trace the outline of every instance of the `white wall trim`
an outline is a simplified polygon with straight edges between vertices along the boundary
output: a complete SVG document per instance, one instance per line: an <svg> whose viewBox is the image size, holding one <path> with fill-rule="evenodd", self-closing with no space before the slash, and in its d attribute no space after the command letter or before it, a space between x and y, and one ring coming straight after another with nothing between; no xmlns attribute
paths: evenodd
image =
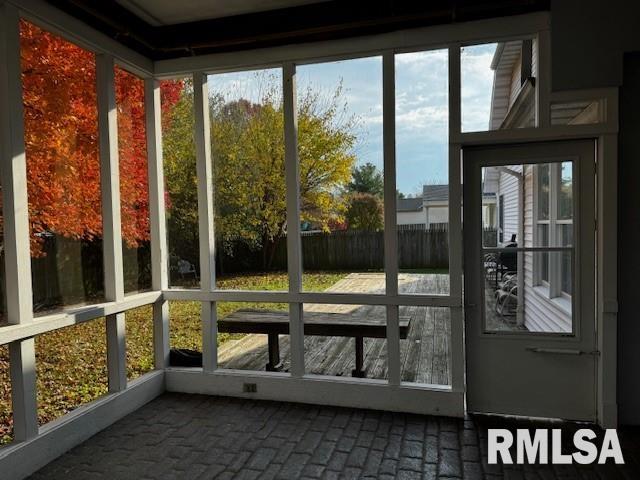
<svg viewBox="0 0 640 480"><path fill-rule="evenodd" d="M306 63L339 60L378 55L389 49L397 49L397 53L409 51L445 48L456 41L465 44L492 43L498 41L506 41L534 35L541 30L549 29L550 17L546 11L528 14L443 25L439 25L398 31L384 34L329 41L299 44L234 52L155 61L155 73L157 77L182 75L195 71L218 72L266 68L281 65L285 62Z"/></svg>
<svg viewBox="0 0 640 480"><path fill-rule="evenodd" d="M302 403L382 410L459 417L464 416L464 393L460 391L452 391L449 387L412 385L408 384L392 385L383 380L355 379L309 375L297 378L284 374L259 374L243 371L219 371L204 374L201 369L175 369L171 368L165 371L167 391L270 400L298 402ZM243 386L245 382L256 383L257 393L243 393Z"/></svg>
<svg viewBox="0 0 640 480"><path fill-rule="evenodd" d="M64 38L81 47L99 54L111 54L128 70L142 77L152 76L154 67L152 60L126 47L119 42L96 30L80 20L62 11L44 0L6 0L6 2L18 8L21 17L43 28Z"/></svg>
<svg viewBox="0 0 640 480"><path fill-rule="evenodd" d="M129 414L133 412L163 393L165 372L161 371L153 371L132 382L125 391L108 394L88 404L82 406L62 417L42 427L38 436L27 441L14 443L0 449L0 468L3 478L14 479L25 478L77 445Z"/></svg>

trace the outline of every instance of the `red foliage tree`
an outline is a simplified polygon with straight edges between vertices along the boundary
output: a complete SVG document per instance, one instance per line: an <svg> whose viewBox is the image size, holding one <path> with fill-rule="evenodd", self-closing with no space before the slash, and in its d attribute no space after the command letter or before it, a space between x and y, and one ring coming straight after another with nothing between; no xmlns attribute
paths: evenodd
<svg viewBox="0 0 640 480"><path fill-rule="evenodd" d="M102 221L96 85L96 62L94 54L22 20L20 27L21 55L29 208L32 248L32 255L40 255L43 236L53 234L75 239L91 240L102 236ZM149 239L149 217L144 96L144 81L120 68L116 68L116 95L118 118L122 235L128 246L134 247ZM163 82L163 108L171 108L178 100L183 82Z"/></svg>

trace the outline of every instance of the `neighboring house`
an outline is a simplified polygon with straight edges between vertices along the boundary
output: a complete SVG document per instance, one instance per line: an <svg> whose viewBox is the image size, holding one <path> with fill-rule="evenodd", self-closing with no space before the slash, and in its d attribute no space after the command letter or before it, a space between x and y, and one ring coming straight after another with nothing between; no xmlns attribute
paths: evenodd
<svg viewBox="0 0 640 480"><path fill-rule="evenodd" d="M559 162L550 164L518 164L507 166L485 168L483 192L495 192L497 203L498 246L507 246L514 237L518 247L571 246L573 228L572 162ZM527 252L518 256L518 305L516 321L531 331L571 332L572 284L571 258L567 253ZM531 127L535 125L535 41L516 41L498 44L492 64L495 73L490 120L490 129ZM556 120L566 123L581 122L593 115L593 105L586 104L556 111Z"/></svg>
<svg viewBox="0 0 640 480"><path fill-rule="evenodd" d="M423 205L423 200L420 196L415 198L398 198L396 203L397 219L397 225L426 225L426 214Z"/></svg>
<svg viewBox="0 0 640 480"><path fill-rule="evenodd" d="M448 225L449 220L449 187L447 184L423 185L422 197L402 198L397 199L397 225L413 225L417 226L422 225L426 228L433 228L442 227ZM497 226L495 218L495 209L496 197L493 193L489 192L483 195L483 200L484 224L485 228L494 228Z"/></svg>

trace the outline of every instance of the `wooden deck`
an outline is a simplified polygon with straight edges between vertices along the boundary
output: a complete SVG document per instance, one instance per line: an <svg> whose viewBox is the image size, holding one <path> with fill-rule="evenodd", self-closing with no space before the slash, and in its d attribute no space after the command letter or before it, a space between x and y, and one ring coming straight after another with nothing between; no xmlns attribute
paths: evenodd
<svg viewBox="0 0 640 480"><path fill-rule="evenodd" d="M450 359L449 348L450 326L449 308L400 307L400 315L411 318L407 340L401 340L401 375L403 381L446 385L450 384ZM350 376L355 360L354 338L337 337L308 336L304 339L306 372L321 375ZM267 335L249 334L238 340L227 341L218 348L218 359L221 367L234 369L263 370L268 361ZM448 293L448 276L440 274L400 274L400 292L405 293ZM339 281L327 290L331 292L371 293L382 292L384 288L384 275L378 273L366 274L354 273ZM387 379L387 362L386 339L365 338L365 356L364 365L367 370L367 378ZM385 318L385 306L341 305L308 304L304 306L304 312L345 313L366 318ZM289 336L281 335L280 340L280 353L286 372L290 367L289 348Z"/></svg>

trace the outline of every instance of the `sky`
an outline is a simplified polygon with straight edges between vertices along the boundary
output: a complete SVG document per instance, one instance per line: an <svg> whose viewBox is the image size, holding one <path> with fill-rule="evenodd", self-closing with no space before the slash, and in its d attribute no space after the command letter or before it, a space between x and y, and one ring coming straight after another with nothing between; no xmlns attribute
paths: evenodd
<svg viewBox="0 0 640 480"><path fill-rule="evenodd" d="M423 184L448 183L448 68L447 49L396 55L396 166L397 188L406 195L420 194ZM383 159L382 130L382 57L372 57L335 62L297 66L299 97L308 88L328 98L342 85L340 101L345 107L345 117L357 119L357 126L355 131L358 140L354 149L358 164L373 163L382 171ZM462 131L480 131L488 129L493 75L490 66L496 44L464 47L461 56ZM258 103L269 90L279 97L282 74L279 68L259 71L218 74L209 76L210 91L223 94L227 100L245 98Z"/></svg>

